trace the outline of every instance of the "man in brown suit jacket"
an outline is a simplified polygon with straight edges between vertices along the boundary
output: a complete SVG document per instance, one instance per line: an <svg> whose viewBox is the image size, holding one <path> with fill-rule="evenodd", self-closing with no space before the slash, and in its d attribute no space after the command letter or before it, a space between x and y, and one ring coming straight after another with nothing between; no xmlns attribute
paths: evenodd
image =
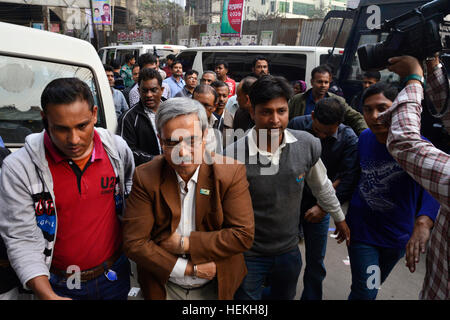
<svg viewBox="0 0 450 320"><path fill-rule="evenodd" d="M243 254L252 246L254 235L254 219L251 199L248 189L245 166L219 155L211 155L205 151L205 139L208 122L203 106L197 101L186 98L173 98L161 104L156 115L156 126L163 151L163 155L156 157L150 162L139 166L135 171L132 190L126 204L126 213L123 221L124 231L124 250L128 257L136 262L139 282L145 299L231 299L247 272ZM229 160L234 164L225 164Z"/></svg>

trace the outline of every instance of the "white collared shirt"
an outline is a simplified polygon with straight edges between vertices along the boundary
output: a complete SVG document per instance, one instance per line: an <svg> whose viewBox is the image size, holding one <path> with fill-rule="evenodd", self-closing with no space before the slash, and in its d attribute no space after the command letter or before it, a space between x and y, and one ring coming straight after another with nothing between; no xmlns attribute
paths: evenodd
<svg viewBox="0 0 450 320"><path fill-rule="evenodd" d="M206 145L205 147L207 151L211 152L215 152L219 150L222 150L221 139L222 139L221 135L217 137L216 136L216 131L217 129L214 128L215 124L220 120L213 114L211 114L211 116L208 120L208 131L206 139ZM219 134L218 130L217 134Z"/></svg>
<svg viewBox="0 0 450 320"><path fill-rule="evenodd" d="M195 205L196 201L195 196L196 188L200 166L199 165L193 175L186 185L185 181L176 173L179 188L181 204L181 215L179 224L176 229L176 232L183 236L189 237L191 232L195 230ZM170 275L169 280L174 283L183 287L189 288L201 286L210 281L210 280L184 275L188 260L184 258L179 257Z"/></svg>
<svg viewBox="0 0 450 320"><path fill-rule="evenodd" d="M151 122L156 138L160 152L161 153L162 153L162 149L158 138L158 134L156 128L156 113L152 110L146 107L144 107L144 110L146 114L149 118Z"/></svg>
<svg viewBox="0 0 450 320"><path fill-rule="evenodd" d="M258 153L266 157L270 160L273 165L278 165L281 155L281 153L286 144L293 143L297 141L294 135L291 134L288 130L284 130L283 139L281 144L274 152L270 152L263 150L259 149L256 142L258 133L255 129L255 126L247 133L248 139L249 156L254 156ZM269 141L266 143L270 143Z"/></svg>

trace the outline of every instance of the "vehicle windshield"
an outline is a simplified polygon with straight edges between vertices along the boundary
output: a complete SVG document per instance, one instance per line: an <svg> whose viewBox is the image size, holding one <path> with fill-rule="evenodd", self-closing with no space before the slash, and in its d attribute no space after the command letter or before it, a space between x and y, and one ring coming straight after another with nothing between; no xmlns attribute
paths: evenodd
<svg viewBox="0 0 450 320"><path fill-rule="evenodd" d="M97 105L99 100L93 74L88 68L78 66L20 58L0 55L0 134L6 146L15 147L23 144L28 134L42 131L43 125L40 114L41 110L40 98L43 90L48 83L55 79L65 77L76 77L86 82L93 92L94 100ZM101 115L98 116L100 121Z"/></svg>

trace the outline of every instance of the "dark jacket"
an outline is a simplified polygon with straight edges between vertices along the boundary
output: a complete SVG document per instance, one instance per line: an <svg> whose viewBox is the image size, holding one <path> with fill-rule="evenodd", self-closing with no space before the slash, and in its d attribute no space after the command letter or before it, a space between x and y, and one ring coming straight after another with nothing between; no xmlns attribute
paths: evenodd
<svg viewBox="0 0 450 320"><path fill-rule="evenodd" d="M143 104L140 101L139 103L124 113L122 115L119 120L118 133L127 143L133 153L136 167L137 166L153 159L153 157L160 154L160 150L154 128L149 118L145 112Z"/></svg>
<svg viewBox="0 0 450 320"><path fill-rule="evenodd" d="M329 92L325 96L326 98L331 97L335 98L345 105L345 113L344 124L351 127L358 136L363 130L367 129L367 125L362 115L357 111L352 108L346 103L345 99L339 96ZM295 117L304 115L306 107L306 102L307 98L311 91L310 89L304 93L298 94L293 97L289 100L289 121Z"/></svg>

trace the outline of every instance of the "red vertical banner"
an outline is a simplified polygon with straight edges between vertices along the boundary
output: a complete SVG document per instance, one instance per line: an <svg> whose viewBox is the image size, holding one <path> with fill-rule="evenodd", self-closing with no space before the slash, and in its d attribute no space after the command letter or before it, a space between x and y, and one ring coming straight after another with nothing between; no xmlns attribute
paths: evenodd
<svg viewBox="0 0 450 320"><path fill-rule="evenodd" d="M221 37L239 37L241 36L243 20L244 6L245 0L225 0L224 3L222 16L221 29Z"/></svg>

